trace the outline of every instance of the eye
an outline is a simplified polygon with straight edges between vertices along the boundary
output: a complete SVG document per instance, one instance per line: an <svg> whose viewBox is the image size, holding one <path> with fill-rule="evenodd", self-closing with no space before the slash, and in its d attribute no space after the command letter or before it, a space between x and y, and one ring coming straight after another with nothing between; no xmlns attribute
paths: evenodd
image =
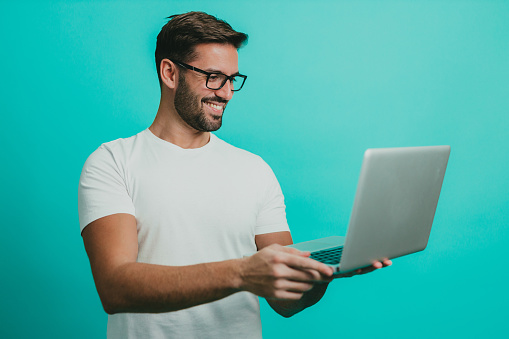
<svg viewBox="0 0 509 339"><path fill-rule="evenodd" d="M209 77L209 82L216 82L220 81L221 77L220 74L210 74Z"/></svg>

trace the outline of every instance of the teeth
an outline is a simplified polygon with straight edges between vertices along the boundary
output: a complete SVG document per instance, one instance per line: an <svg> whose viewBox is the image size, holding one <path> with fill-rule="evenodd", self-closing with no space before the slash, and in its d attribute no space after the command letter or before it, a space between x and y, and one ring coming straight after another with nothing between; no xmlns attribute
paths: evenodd
<svg viewBox="0 0 509 339"><path fill-rule="evenodd" d="M222 106L207 102L205 103L215 109L220 110L222 110Z"/></svg>

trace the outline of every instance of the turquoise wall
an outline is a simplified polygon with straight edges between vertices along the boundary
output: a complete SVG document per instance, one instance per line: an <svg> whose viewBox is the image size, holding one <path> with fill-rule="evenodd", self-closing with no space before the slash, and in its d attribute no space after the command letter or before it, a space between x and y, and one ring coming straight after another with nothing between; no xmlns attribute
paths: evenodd
<svg viewBox="0 0 509 339"><path fill-rule="evenodd" d="M240 53L240 71L250 76L243 90L235 95L226 113L224 127L217 133L223 139L262 156L274 169L286 196L288 219L296 241L345 232L355 192L363 151L369 147L408 146L450 144L452 152L428 248L423 252L394 260L394 266L365 276L335 281L320 304L290 319L280 318L262 302L264 338L317 338L323 336L362 338L452 338L501 337L507 334L508 272L504 265L509 232L508 128L509 98L509 1L315 1L126 1L41 1L1 2L0 7L1 50L0 55L1 167L1 238L0 338L104 338L107 315L102 311L79 232L77 209L77 184L84 161L102 142L133 135L149 126L158 108L159 90L153 59L156 35L168 15L201 9L229 21L233 27L250 35L249 43Z"/></svg>

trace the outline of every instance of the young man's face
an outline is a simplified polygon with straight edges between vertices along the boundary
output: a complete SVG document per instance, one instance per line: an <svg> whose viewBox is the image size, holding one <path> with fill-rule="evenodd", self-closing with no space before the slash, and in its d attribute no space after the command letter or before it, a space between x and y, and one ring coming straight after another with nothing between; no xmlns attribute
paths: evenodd
<svg viewBox="0 0 509 339"><path fill-rule="evenodd" d="M222 118L226 105L233 95L231 84L228 80L220 90L212 90L206 87L207 75L190 70L185 70L179 67L179 78L178 85L176 90L174 103L176 110L182 119L191 127L199 131L207 132L218 130L222 124ZM208 72L219 72L228 75L232 75L238 73L238 54L236 49L233 45L210 43L196 46L195 50L197 57L188 64Z"/></svg>

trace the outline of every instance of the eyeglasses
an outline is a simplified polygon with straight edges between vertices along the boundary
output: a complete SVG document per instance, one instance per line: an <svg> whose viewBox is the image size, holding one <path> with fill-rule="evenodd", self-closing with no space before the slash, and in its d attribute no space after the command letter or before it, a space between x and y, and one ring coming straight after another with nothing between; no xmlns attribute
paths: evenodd
<svg viewBox="0 0 509 339"><path fill-rule="evenodd" d="M222 88L226 83L229 79L232 88L231 90L235 92L241 90L246 80L247 76L239 74L236 74L229 76L219 72L208 72L195 67L175 60L170 60L180 66L193 71L201 73L207 76L206 83L206 87L212 90L218 90Z"/></svg>

